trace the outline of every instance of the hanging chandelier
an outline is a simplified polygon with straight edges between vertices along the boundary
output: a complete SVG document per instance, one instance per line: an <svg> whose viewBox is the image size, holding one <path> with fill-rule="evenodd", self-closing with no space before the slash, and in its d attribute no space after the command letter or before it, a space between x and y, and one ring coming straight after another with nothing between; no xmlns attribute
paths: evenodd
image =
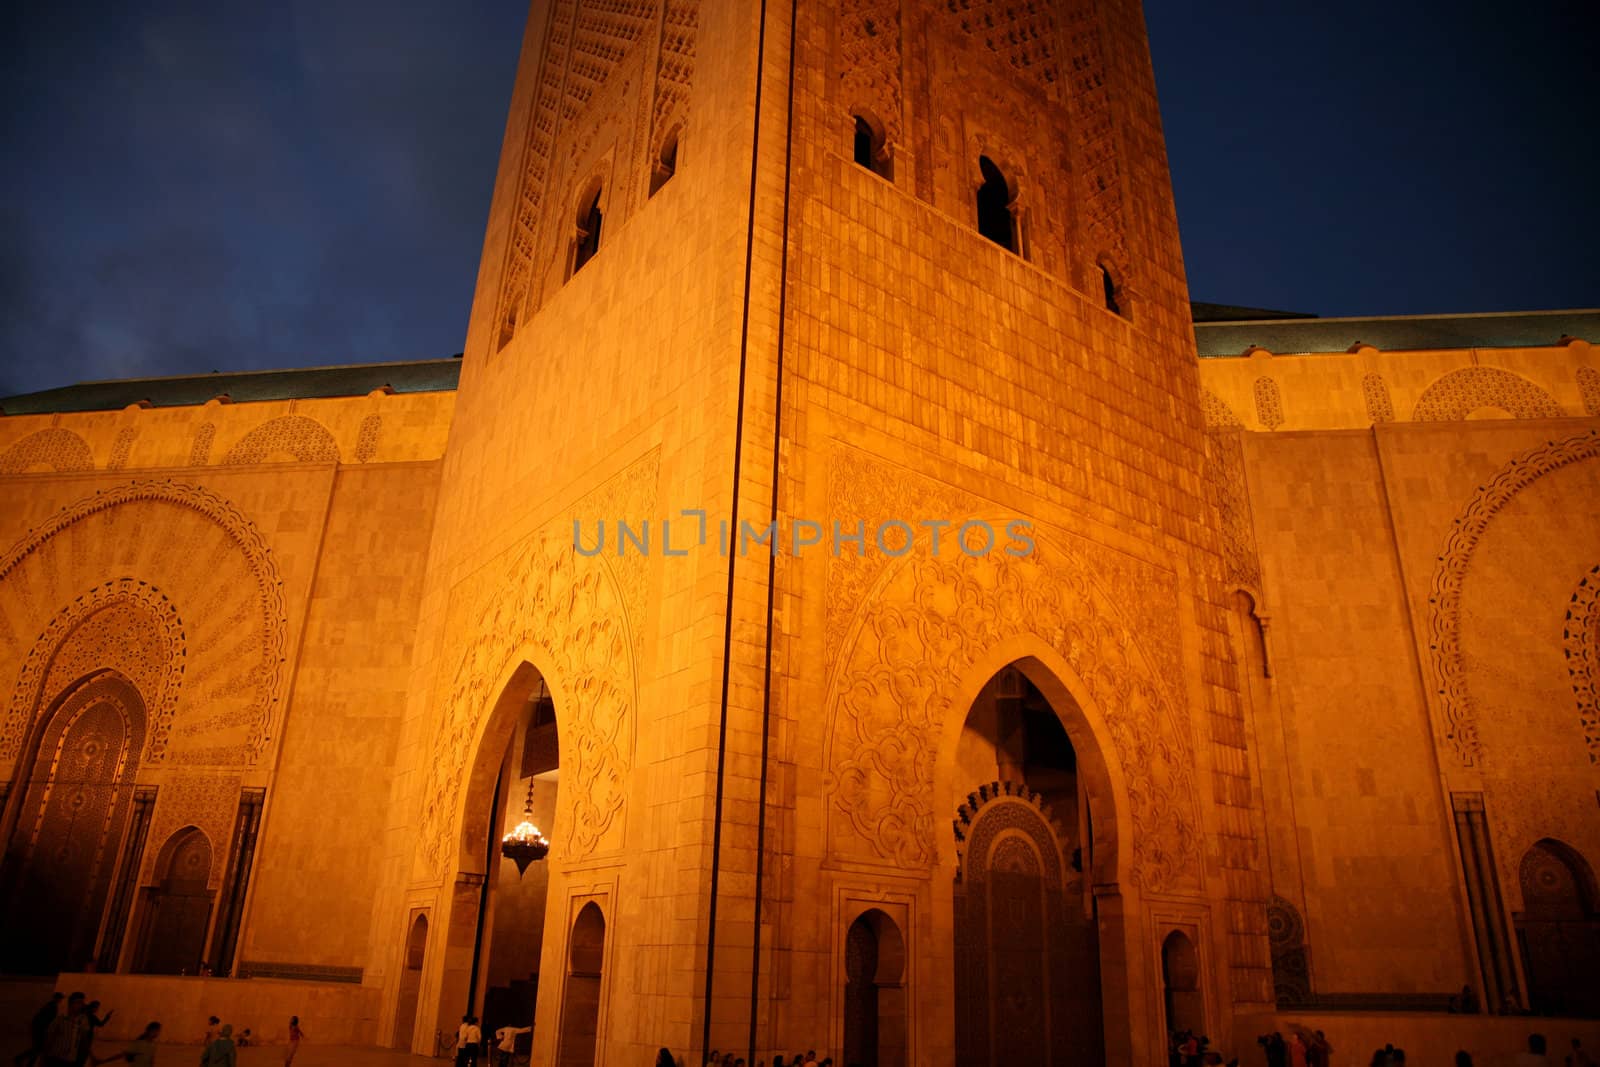
<svg viewBox="0 0 1600 1067"><path fill-rule="evenodd" d="M548 855L549 841L532 822L533 782L530 778L523 821L502 838L501 852L504 857L512 860L517 866L521 877L531 862L542 860Z"/></svg>

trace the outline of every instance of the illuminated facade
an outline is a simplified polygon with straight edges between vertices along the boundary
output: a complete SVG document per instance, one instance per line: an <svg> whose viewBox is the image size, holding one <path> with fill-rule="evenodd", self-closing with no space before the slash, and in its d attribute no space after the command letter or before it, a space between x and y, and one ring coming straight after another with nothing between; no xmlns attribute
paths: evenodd
<svg viewBox="0 0 1600 1067"><path fill-rule="evenodd" d="M668 1049L830 1050L838 1063L1165 1063L1165 1033L1191 1027L1239 1053L1285 1017L1323 1024L1337 1041L1429 1023L1466 984L1482 1002L1600 1015L1596 988L1600 622L1600 314L1437 320L1192 321L1140 8L1133 0L1001 4L858 0L782 7L681 0L536 4L526 37L462 360L75 387L8 401L0 429L0 677L13 693L0 729L8 912L6 956L41 972L98 964L93 987L136 1019L201 999L235 1018L300 1015L321 1038L433 1051L470 1004L492 1025L532 1023L534 1063L625 1063ZM550 836L551 853L521 874L497 844L525 815ZM1020 522L1031 552L980 543ZM1484 1041L1514 1041L1510 1020L1481 1017ZM781 552L736 548L775 523Z"/></svg>

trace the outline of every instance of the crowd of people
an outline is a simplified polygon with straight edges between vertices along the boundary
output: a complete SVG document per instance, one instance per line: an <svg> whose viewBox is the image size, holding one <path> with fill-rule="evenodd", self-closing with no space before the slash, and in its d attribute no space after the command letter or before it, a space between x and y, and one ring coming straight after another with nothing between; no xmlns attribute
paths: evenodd
<svg viewBox="0 0 1600 1067"><path fill-rule="evenodd" d="M94 1054L96 1033L112 1019L113 1010L99 1014L101 1004L78 991L67 995L57 991L30 1019L30 1047L14 1057L14 1067L95 1067L121 1060L134 1067L154 1067L156 1047L163 1027L159 1021L150 1021L133 1041L121 1050L101 1057ZM237 1048L253 1043L248 1027L235 1039L233 1026L222 1022L217 1016L209 1016L201 1044L200 1067L237 1067ZM284 1067L291 1067L304 1035L297 1015L290 1019Z"/></svg>

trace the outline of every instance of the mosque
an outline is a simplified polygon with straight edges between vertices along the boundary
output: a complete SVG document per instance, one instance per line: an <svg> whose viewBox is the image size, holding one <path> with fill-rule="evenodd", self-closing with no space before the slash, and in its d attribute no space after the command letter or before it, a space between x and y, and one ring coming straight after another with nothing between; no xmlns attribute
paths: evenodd
<svg viewBox="0 0 1600 1067"><path fill-rule="evenodd" d="M811 1048L859 1065L1166 1064L1169 1034L1188 1030L1258 1064L1257 1034L1301 1025L1326 1032L1347 1063L1387 1040L1513 1051L1536 1023L1554 1045L1600 1031L1600 311L1340 319L1190 303L1140 3L1135 0L556 0L532 5L461 358L89 383L0 400L1 960L118 1006L116 1026L218 1013L278 1042L292 1013L316 1040L446 1054L462 1014L531 1029L531 1064L618 1065L732 1049L759 1059Z"/></svg>

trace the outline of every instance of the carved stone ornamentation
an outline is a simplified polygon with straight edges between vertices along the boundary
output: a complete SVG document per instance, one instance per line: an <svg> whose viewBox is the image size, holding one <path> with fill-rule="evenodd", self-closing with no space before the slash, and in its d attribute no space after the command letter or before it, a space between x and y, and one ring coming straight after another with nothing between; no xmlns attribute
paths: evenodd
<svg viewBox="0 0 1600 1067"><path fill-rule="evenodd" d="M151 759L170 753L176 762L236 765L254 762L265 751L282 695L287 622L282 581L261 534L231 503L205 489L169 481L130 482L80 500L33 529L0 558L0 593L9 609L0 622L0 664L17 663L18 680L0 737L13 750L49 686L67 683L74 672L93 667L114 666L138 685L152 715Z"/></svg>
<svg viewBox="0 0 1600 1067"><path fill-rule="evenodd" d="M459 597L463 606L453 623L471 634L440 701L445 709L431 748L435 755L423 793L421 820L422 851L428 867L443 876L458 857L459 803L486 720L519 650L536 647L552 669L549 683L570 702L557 704L562 779L557 825L565 827L565 857L576 860L596 852L620 821L627 775L632 765L637 699L635 664L636 637L629 633L630 600L641 621L645 610L643 563L582 556L573 548L573 521L649 515L653 510L659 454L654 451L516 545Z"/></svg>
<svg viewBox="0 0 1600 1067"><path fill-rule="evenodd" d="M1481 487L1456 520L1439 555L1430 589L1428 618L1431 668L1436 682L1445 739L1463 767L1480 764L1483 755L1471 697L1467 687L1460 641L1460 611L1462 591L1473 553L1492 520L1522 489L1553 470L1600 455L1600 432L1592 430L1527 451L1509 462L1485 485Z"/></svg>
<svg viewBox="0 0 1600 1067"><path fill-rule="evenodd" d="M1600 565L1596 565L1579 583L1571 599L1563 625L1563 649L1578 708L1579 717L1592 764L1600 764Z"/></svg>
<svg viewBox="0 0 1600 1067"><path fill-rule="evenodd" d="M237 776L209 774L185 774L176 776L160 788L142 865L141 885L154 885L158 877L157 863L164 846L173 835L188 826L196 827L206 834L214 859L209 869L208 889L220 889L241 791L241 779Z"/></svg>
<svg viewBox="0 0 1600 1067"><path fill-rule="evenodd" d="M1375 424L1385 423L1394 421L1394 410L1388 387L1383 378L1375 373L1368 373L1363 376L1363 393L1368 417Z"/></svg>
<svg viewBox="0 0 1600 1067"><path fill-rule="evenodd" d="M275 418L252 430L226 453L222 461L223 465L249 465L271 462L274 456L289 455L298 463L338 463L340 458L339 449L332 435L322 424L311 418L299 415L286 415Z"/></svg>
<svg viewBox="0 0 1600 1067"><path fill-rule="evenodd" d="M1259 588L1261 584L1259 556L1254 534L1245 473L1243 448L1239 432L1211 429L1207 434L1207 456L1205 471L1208 488L1218 510L1224 581L1226 585Z"/></svg>
<svg viewBox="0 0 1600 1067"><path fill-rule="evenodd" d="M1209 389L1202 389L1201 406L1205 424L1209 428L1243 428L1243 424L1222 399Z"/></svg>
<svg viewBox="0 0 1600 1067"><path fill-rule="evenodd" d="M86 441L74 431L58 427L53 427L30 434L0 453L0 474L25 473L37 467L45 467L54 472L85 471L94 469L93 455Z"/></svg>
<svg viewBox="0 0 1600 1067"><path fill-rule="evenodd" d="M1276 430L1284 421L1280 389L1275 379L1268 376L1261 376L1256 379L1253 389L1258 422L1267 430Z"/></svg>
<svg viewBox="0 0 1600 1067"><path fill-rule="evenodd" d="M376 455L382 424L382 417L374 412L364 417L359 427L355 458L357 462L364 463L371 461Z"/></svg>
<svg viewBox="0 0 1600 1067"><path fill-rule="evenodd" d="M1561 418L1567 414L1546 391L1531 381L1504 369L1489 366L1477 365L1449 372L1428 386L1418 401L1413 413L1413 421L1458 421L1466 419L1474 410L1496 407L1516 419Z"/></svg>
<svg viewBox="0 0 1600 1067"><path fill-rule="evenodd" d="M88 591L59 612L33 645L23 665L4 719L0 724L0 758L16 759L26 733L58 696L90 673L108 668L117 671L133 685L145 702L148 726L142 763L157 763L165 756L179 697L185 653L185 636L176 609L157 588L126 577Z"/></svg>
<svg viewBox="0 0 1600 1067"><path fill-rule="evenodd" d="M1105 755L1125 770L1133 825L1131 871L1137 884L1161 888L1193 882L1199 867L1196 800L1186 716L1108 598L1090 581L1088 568L1034 532L1037 550L1029 557L910 554L894 562L862 601L829 695L829 773L835 818L832 836L836 849L844 844L840 834L860 840L851 848L905 868L930 867L936 858L933 769L940 739L951 717L965 718L969 708L956 706L955 695L973 664L998 641L1033 634L1058 652L1088 688L1089 697L1103 714L1115 751Z"/></svg>

